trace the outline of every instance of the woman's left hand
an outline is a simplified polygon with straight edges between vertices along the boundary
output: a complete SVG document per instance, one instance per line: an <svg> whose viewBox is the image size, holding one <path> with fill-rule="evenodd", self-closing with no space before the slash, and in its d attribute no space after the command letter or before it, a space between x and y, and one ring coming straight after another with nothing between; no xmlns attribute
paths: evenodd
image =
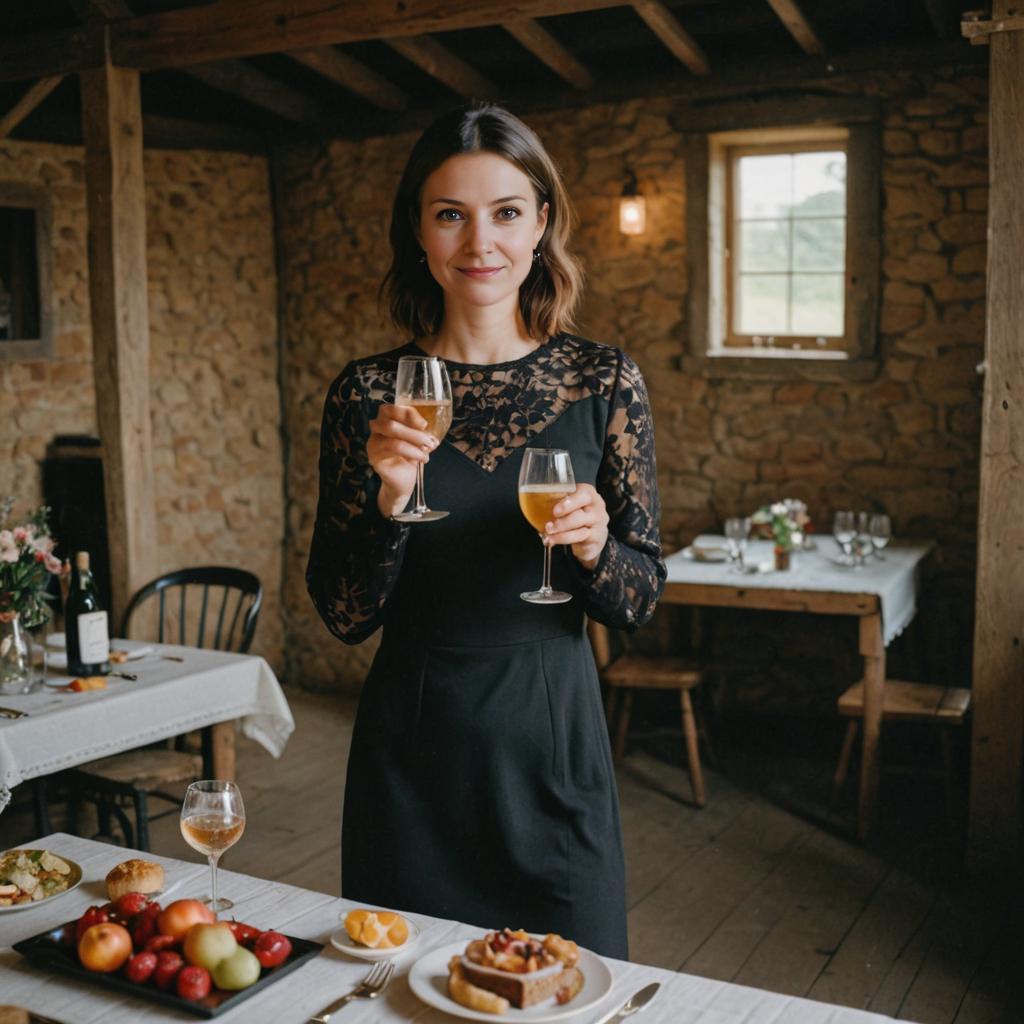
<svg viewBox="0 0 1024 1024"><path fill-rule="evenodd" d="M545 543L569 545L578 562L589 571L594 569L607 541L609 518L604 500L591 484L578 484L575 492L559 502L553 509L554 520L545 525Z"/></svg>

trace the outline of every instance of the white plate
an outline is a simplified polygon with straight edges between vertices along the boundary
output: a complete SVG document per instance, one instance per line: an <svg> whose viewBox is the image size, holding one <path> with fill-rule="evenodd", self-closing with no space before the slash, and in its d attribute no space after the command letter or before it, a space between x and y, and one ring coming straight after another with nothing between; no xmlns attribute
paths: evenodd
<svg viewBox="0 0 1024 1024"><path fill-rule="evenodd" d="M525 1009L510 1007L507 1013L498 1018L493 1014L472 1010L457 1003L447 994L448 962L453 956L464 952L469 941L463 940L439 948L426 953L413 964L408 977L410 988L421 1001L454 1016L470 1020L491 1021L521 1021L536 1024L566 1019L595 1006L611 992L614 979L609 968L599 956L585 949L580 950L579 967L584 977L584 986L578 995L567 1005L542 1004Z"/></svg>
<svg viewBox="0 0 1024 1024"><path fill-rule="evenodd" d="M420 937L420 929L407 916L405 919L409 927L409 937L401 946L382 949L375 949L357 944L350 937L344 927L333 933L330 939L331 943L335 948L348 955L360 959L370 961L382 960L401 955L414 946Z"/></svg>
<svg viewBox="0 0 1024 1024"><path fill-rule="evenodd" d="M71 869L71 880L67 888L60 892L36 901L29 901L9 906L0 906L0 913L14 912L41 906L66 895L80 884L83 874L82 869L76 862L56 851L49 851L69 865ZM27 852L36 852L35 848L16 847ZM3 851L0 855L0 859L8 853L14 851Z"/></svg>
<svg viewBox="0 0 1024 1024"><path fill-rule="evenodd" d="M726 548L696 548L692 546L688 546L681 551L684 558L699 562L726 562L729 558L729 554Z"/></svg>
<svg viewBox="0 0 1024 1024"><path fill-rule="evenodd" d="M118 665L139 660L153 653L154 649L150 644L133 648L124 647L119 644L110 648L115 651L120 650L126 651L127 656L124 662L112 663L112 667L116 669ZM47 666L59 670L67 670L67 655L65 650L47 650ZM64 682L50 682L50 685L64 685Z"/></svg>

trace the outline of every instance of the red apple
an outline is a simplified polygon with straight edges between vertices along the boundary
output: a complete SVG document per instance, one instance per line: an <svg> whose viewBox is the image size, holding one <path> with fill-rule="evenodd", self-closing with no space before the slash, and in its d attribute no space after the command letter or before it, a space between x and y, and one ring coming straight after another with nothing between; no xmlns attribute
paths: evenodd
<svg viewBox="0 0 1024 1024"><path fill-rule="evenodd" d="M158 929L161 934L170 935L179 941L183 939L191 927L197 923L213 923L216 919L214 913L200 901L192 899L182 899L170 903L161 913L158 920Z"/></svg>
<svg viewBox="0 0 1024 1024"><path fill-rule="evenodd" d="M179 996L189 1001L197 1001L203 999L209 994L212 983L209 971L202 966L185 966L177 975L176 984L176 989Z"/></svg>
<svg viewBox="0 0 1024 1024"><path fill-rule="evenodd" d="M157 965L157 954L150 952L139 952L130 958L125 965L124 971L125 975L130 981L140 984L146 983L152 975Z"/></svg>
<svg viewBox="0 0 1024 1024"><path fill-rule="evenodd" d="M90 926L84 933L78 943L78 953L81 963L89 970L102 973L110 973L116 971L128 960L132 953L131 937L126 928L115 923L107 922Z"/></svg>

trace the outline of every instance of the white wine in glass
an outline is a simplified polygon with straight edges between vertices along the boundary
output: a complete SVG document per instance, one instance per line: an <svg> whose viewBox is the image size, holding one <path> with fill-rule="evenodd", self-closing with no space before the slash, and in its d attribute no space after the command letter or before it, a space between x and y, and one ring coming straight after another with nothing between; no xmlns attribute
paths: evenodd
<svg viewBox="0 0 1024 1024"><path fill-rule="evenodd" d="M440 442L446 434L452 422L452 399L450 382L444 361L436 357L400 357L396 380L395 405L413 407L427 422L426 430ZM392 518L400 522L423 522L437 520L447 516L449 512L430 509L424 500L423 463L417 463L415 503L411 510L395 514Z"/></svg>
<svg viewBox="0 0 1024 1024"><path fill-rule="evenodd" d="M211 898L205 901L215 913L233 907L233 901L217 898L217 863L222 854L239 840L245 828L246 816L240 791L233 782L218 780L203 780L191 784L187 789L180 816L180 828L185 841L196 850L206 856L211 868Z"/></svg>
<svg viewBox="0 0 1024 1024"><path fill-rule="evenodd" d="M568 451L557 449L526 448L520 473L518 487L520 508L525 518L538 533L543 544L546 523L552 520L554 505L576 490L571 460ZM544 543L543 581L539 590L521 593L521 598L527 602L541 604L560 604L571 600L571 594L551 589L550 579L551 545Z"/></svg>

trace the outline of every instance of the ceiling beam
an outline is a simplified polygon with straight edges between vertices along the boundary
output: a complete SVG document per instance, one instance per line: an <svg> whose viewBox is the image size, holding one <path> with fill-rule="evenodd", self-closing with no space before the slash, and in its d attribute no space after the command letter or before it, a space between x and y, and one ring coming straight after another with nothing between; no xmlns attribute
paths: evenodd
<svg viewBox="0 0 1024 1024"><path fill-rule="evenodd" d="M431 37L424 36L413 38L399 38L382 40L389 46L429 75L441 82L458 94L468 98L481 98L496 95L496 88L475 70Z"/></svg>
<svg viewBox="0 0 1024 1024"><path fill-rule="evenodd" d="M804 52L808 54L821 56L825 55L825 49L819 37L798 4L796 0L766 0Z"/></svg>
<svg viewBox="0 0 1024 1024"><path fill-rule="evenodd" d="M0 140L5 138L27 117L32 113L59 84L63 80L63 76L58 75L42 79L32 85L29 89L14 105L5 115L0 116Z"/></svg>
<svg viewBox="0 0 1024 1024"><path fill-rule="evenodd" d="M329 2L322 0L223 0L210 6L172 11L115 23L112 27L111 56L115 64L147 70L365 40L416 36L431 33L491 26L513 18L550 16L620 6L623 0L459 0L458 4L447 0L363 0L359 3Z"/></svg>
<svg viewBox="0 0 1024 1024"><path fill-rule="evenodd" d="M525 48L566 82L578 89L591 89L595 83L593 77L583 64L552 35L533 19L526 18L502 23L502 27Z"/></svg>
<svg viewBox="0 0 1024 1024"><path fill-rule="evenodd" d="M706 56L697 43L685 30L671 11L658 0L636 0L632 5L639 15L673 55L696 75L707 75L710 71L710 65Z"/></svg>
<svg viewBox="0 0 1024 1024"><path fill-rule="evenodd" d="M263 72L240 61L227 61L211 65L197 65L181 68L181 72L195 78L216 89L233 95L249 103L267 110L287 120L309 127L316 127L328 123L330 119L326 110L309 97Z"/></svg>
<svg viewBox="0 0 1024 1024"><path fill-rule="evenodd" d="M78 18L83 22L108 21L133 17L133 12L124 0L69 0L69 4Z"/></svg>
<svg viewBox="0 0 1024 1024"><path fill-rule="evenodd" d="M302 50L290 51L287 56L382 109L397 111L403 110L409 105L405 94L388 80L354 59L333 47L325 46Z"/></svg>

